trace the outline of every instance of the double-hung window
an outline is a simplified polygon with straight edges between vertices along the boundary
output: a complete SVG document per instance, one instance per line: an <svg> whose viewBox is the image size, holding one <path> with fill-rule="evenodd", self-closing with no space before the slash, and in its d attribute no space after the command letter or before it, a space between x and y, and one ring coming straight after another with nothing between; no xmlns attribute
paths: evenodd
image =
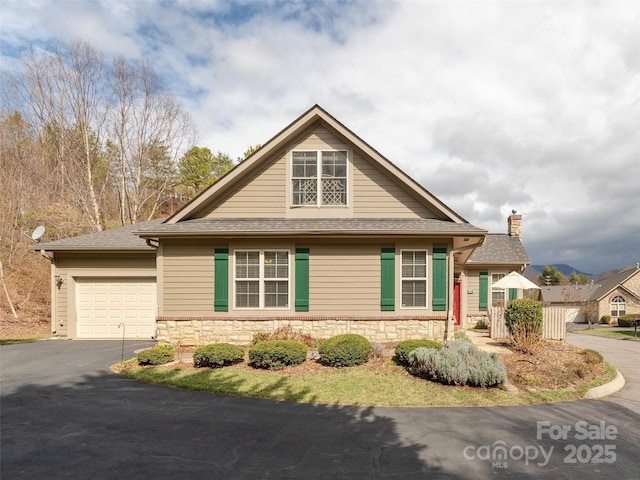
<svg viewBox="0 0 640 480"><path fill-rule="evenodd" d="M342 206L347 205L347 151L292 151L292 206Z"/></svg>
<svg viewBox="0 0 640 480"><path fill-rule="evenodd" d="M502 288L498 288L492 287L492 305L503 305L507 298L506 295L506 289ZM492 285L497 282L501 279L505 277L505 273L493 273L491 276Z"/></svg>
<svg viewBox="0 0 640 480"><path fill-rule="evenodd" d="M289 252L281 250L235 251L235 308L250 308L254 309L273 308L289 308Z"/></svg>
<svg viewBox="0 0 640 480"><path fill-rule="evenodd" d="M405 249L402 253L401 277L402 275L402 307L406 307L425 308L427 303L427 252L424 250L410 251Z"/></svg>

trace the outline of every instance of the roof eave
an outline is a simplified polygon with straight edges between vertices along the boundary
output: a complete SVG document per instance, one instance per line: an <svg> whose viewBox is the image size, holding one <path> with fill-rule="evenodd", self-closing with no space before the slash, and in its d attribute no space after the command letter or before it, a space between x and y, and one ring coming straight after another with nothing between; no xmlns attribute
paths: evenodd
<svg viewBox="0 0 640 480"><path fill-rule="evenodd" d="M258 231L223 231L189 232L163 232L155 231L134 232L141 237L145 239L174 238L200 238L223 237L302 237L369 237L373 236L380 237L429 237L433 238L452 237L460 237L479 238L485 235L484 231L477 232L461 231L432 231L396 230L392 231L386 230L372 230L368 231L354 230L329 230L319 231L307 230L303 231L299 230L282 230L277 232L266 230Z"/></svg>

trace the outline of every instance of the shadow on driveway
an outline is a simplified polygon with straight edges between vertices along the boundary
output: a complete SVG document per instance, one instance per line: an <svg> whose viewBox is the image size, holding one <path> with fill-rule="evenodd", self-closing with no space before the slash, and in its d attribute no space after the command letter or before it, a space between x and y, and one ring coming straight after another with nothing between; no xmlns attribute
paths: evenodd
<svg viewBox="0 0 640 480"><path fill-rule="evenodd" d="M120 360L120 347L112 342L59 341L1 347L0 352L2 363L2 478L173 479L253 479L476 478L603 478L636 478L636 448L640 441L640 415L605 401L583 401L524 407L462 408L393 408L314 405L228 397L206 393L174 390L118 377L107 370L107 366ZM567 462L567 445L583 446L592 458L593 446L607 442L614 445L616 458L611 463ZM576 440L574 427L579 420L595 425L603 421L617 430L615 439ZM570 425L573 431L564 441L538 435L537 421L557 425ZM504 444L508 453L505 461L485 457L483 451L493 452ZM131 357L138 343L127 343L127 357Z"/></svg>

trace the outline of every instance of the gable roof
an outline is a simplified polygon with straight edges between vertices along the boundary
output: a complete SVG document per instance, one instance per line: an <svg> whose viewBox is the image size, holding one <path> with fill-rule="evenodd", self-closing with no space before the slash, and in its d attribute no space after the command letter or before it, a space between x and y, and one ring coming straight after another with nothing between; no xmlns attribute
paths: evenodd
<svg viewBox="0 0 640 480"><path fill-rule="evenodd" d="M490 234L486 235L486 239L483 245L475 249L467 261L467 265L500 264L513 264L528 265L530 261L520 238L506 234Z"/></svg>
<svg viewBox="0 0 640 480"><path fill-rule="evenodd" d="M589 300L600 286L594 285L551 285L549 286L542 286L541 289L542 298L545 302L556 303L577 303Z"/></svg>
<svg viewBox="0 0 640 480"><path fill-rule="evenodd" d="M198 218L200 212L238 184L244 178L276 152L298 135L314 124L320 122L350 143L372 160L382 170L401 183L438 214L442 220L452 221L456 223L469 223L451 209L350 130L318 105L315 105L278 133L255 152L222 177L218 181L198 195L166 220L166 224L175 224L182 221Z"/></svg>
<svg viewBox="0 0 640 480"><path fill-rule="evenodd" d="M619 287L624 288L629 294L638 298L637 294L625 288L622 284L629 280L632 277L638 274L640 269L633 267L626 268L600 281L599 282L599 287L590 298L596 300L600 300L611 293L614 290Z"/></svg>
<svg viewBox="0 0 640 480"><path fill-rule="evenodd" d="M134 232L140 229L151 228L155 225L160 225L165 219L154 220L92 233L38 244L31 247L34 250L57 251L134 251L154 251L154 249L147 244L146 240L135 234Z"/></svg>
<svg viewBox="0 0 640 480"><path fill-rule="evenodd" d="M584 285L568 285L546 286L541 287L542 295L544 301L557 303L562 302L576 302L592 300L600 301L610 294L618 288L622 288L630 295L636 298L640 298L638 294L626 288L623 284L632 277L640 272L640 270L634 266L622 270L602 280L598 284Z"/></svg>

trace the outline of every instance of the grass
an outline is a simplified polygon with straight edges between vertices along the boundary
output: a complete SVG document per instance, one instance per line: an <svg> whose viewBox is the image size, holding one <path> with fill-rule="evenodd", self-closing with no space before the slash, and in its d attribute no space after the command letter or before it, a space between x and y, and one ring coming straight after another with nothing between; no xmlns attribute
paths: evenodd
<svg viewBox="0 0 640 480"><path fill-rule="evenodd" d="M585 329L573 330L572 334L573 333L591 335L613 338L617 338L627 340L631 340L640 341L640 332L636 337L633 330L618 330L599 328L595 328L593 329Z"/></svg>
<svg viewBox="0 0 640 480"><path fill-rule="evenodd" d="M447 386L411 376L400 366L387 362L383 368L371 368L366 365L355 367L292 374L288 374L286 369L279 372L232 368L210 369L198 369L187 367L157 366L141 368L124 368L119 373L123 376L145 382L176 388L235 396L268 399L282 401L325 404L406 407L457 406L522 405L582 398L588 389L607 382L615 377L615 369L607 370L607 374L587 382L581 383L571 390L543 390L515 395L504 388L485 389L481 388Z"/></svg>
<svg viewBox="0 0 640 480"><path fill-rule="evenodd" d="M32 337L28 338L14 338L0 339L0 345L8 345L26 343L30 343L35 342L41 339L47 337Z"/></svg>

